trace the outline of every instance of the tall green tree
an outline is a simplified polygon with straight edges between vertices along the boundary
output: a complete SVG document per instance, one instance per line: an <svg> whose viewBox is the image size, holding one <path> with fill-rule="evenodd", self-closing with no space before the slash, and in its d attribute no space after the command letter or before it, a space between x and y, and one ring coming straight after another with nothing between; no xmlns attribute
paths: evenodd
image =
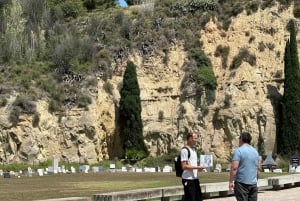
<svg viewBox="0 0 300 201"><path fill-rule="evenodd" d="M129 159L134 159L138 160L143 158L147 156L148 152L144 142L143 131L143 126L141 116L142 106L141 108L140 91L138 81L137 79L136 66L133 62L129 61L127 64L123 79L123 84L122 88L120 92L121 96L120 100L119 117L120 136L124 151L125 151L125 156Z"/></svg>
<svg viewBox="0 0 300 201"><path fill-rule="evenodd" d="M298 53L297 46L296 34L294 20L289 23L290 36L290 40L286 43L284 59L284 71L285 75L284 88L284 92L282 102L282 118L281 131L277 138L278 142L278 149L279 153L286 154L292 154L300 150L300 86L300 74Z"/></svg>

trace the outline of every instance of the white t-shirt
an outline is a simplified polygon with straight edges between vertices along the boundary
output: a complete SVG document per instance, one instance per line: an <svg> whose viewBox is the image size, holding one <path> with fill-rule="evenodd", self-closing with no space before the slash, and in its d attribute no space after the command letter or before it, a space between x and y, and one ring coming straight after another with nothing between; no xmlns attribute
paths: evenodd
<svg viewBox="0 0 300 201"><path fill-rule="evenodd" d="M188 164L192 166L196 166L198 165L197 162L198 162L197 157L197 153L195 149L195 148L186 147L189 149L190 153L190 157L188 159L188 153L187 149L183 148L180 153L181 155L181 162L184 161L188 161ZM182 174L182 178L185 179L198 179L198 170L196 169L192 170L184 170Z"/></svg>

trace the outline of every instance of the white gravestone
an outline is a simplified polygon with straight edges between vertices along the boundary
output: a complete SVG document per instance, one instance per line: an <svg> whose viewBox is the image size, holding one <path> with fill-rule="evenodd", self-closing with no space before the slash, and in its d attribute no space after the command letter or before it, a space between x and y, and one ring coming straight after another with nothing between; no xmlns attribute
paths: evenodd
<svg viewBox="0 0 300 201"><path fill-rule="evenodd" d="M38 174L39 176L43 176L44 174L44 170L42 169L37 169Z"/></svg>
<svg viewBox="0 0 300 201"><path fill-rule="evenodd" d="M56 156L55 158L54 156L52 164L53 169L53 173L56 174L58 173L58 166L59 160Z"/></svg>

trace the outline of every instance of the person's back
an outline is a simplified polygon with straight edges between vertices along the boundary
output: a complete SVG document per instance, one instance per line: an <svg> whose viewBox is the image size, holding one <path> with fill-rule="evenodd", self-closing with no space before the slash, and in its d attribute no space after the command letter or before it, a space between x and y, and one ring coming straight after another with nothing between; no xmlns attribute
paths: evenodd
<svg viewBox="0 0 300 201"><path fill-rule="evenodd" d="M239 160L239 165L235 179L235 181L242 182L240 183L248 184L252 185L257 183L257 170L259 158L258 152L250 145L246 146L242 146L240 147L235 151L238 152L234 156L233 160Z"/></svg>
<svg viewBox="0 0 300 201"><path fill-rule="evenodd" d="M232 161L229 182L229 190L234 190L237 201L257 201L257 191L258 193L257 184L257 180L259 173L259 155L257 151L250 144L252 138L250 134L246 132L242 132L240 136L239 143L239 147L234 151Z"/></svg>

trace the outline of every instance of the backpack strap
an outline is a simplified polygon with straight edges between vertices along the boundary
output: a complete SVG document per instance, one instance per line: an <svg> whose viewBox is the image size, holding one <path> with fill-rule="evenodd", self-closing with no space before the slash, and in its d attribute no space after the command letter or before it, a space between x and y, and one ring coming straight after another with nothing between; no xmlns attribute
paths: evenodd
<svg viewBox="0 0 300 201"><path fill-rule="evenodd" d="M188 160L190 157L190 149L187 147L185 146L181 149L186 149L188 152Z"/></svg>

